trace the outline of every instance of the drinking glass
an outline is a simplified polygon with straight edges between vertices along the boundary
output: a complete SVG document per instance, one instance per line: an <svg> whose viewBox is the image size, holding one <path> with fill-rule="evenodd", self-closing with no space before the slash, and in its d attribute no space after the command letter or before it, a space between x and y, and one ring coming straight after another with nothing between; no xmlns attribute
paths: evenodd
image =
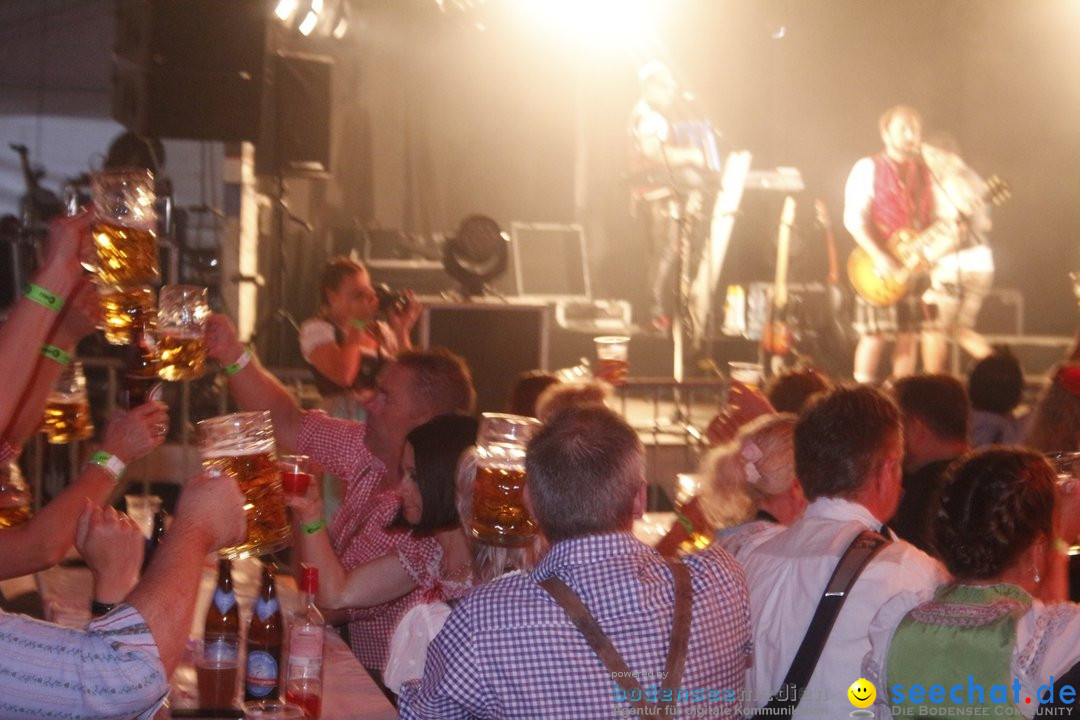
<svg viewBox="0 0 1080 720"><path fill-rule="evenodd" d="M310 458L306 455L284 455L279 457L278 462L282 477L282 486L286 495L303 496L314 479L314 474L310 464Z"/></svg>
<svg viewBox="0 0 1080 720"><path fill-rule="evenodd" d="M32 514L31 504L32 498L18 465L15 460L11 460L6 466L0 466L0 528L14 527L22 524L28 520Z"/></svg>
<svg viewBox="0 0 1080 720"><path fill-rule="evenodd" d="M596 378L607 382L612 385L621 385L625 384L629 369L628 356L628 347L630 338L626 336L604 336L594 338L594 342L598 361L595 373Z"/></svg>
<svg viewBox="0 0 1080 720"><path fill-rule="evenodd" d="M87 439L93 435L94 429L91 418L86 387L86 382L81 363L74 362L64 368L49 394L46 403L42 429L46 434L47 441L52 444L65 444L73 441Z"/></svg>
<svg viewBox="0 0 1080 720"><path fill-rule="evenodd" d="M206 352L205 339L205 328L209 312L207 288L187 285L166 285L160 290L157 324L157 341L159 357L158 376L169 381L193 379L201 376L205 369Z"/></svg>
<svg viewBox="0 0 1080 720"><path fill-rule="evenodd" d="M472 535L481 542L503 546L522 546L531 542L536 532L536 524L525 507L523 495L526 479L524 462L527 442L541 425L538 420L521 416L495 413L483 413L479 429L476 453L477 465L473 501L473 515L470 525Z"/></svg>
<svg viewBox="0 0 1080 720"><path fill-rule="evenodd" d="M291 529L286 512L280 474L277 463L271 418L268 410L235 413L200 421L197 426L203 468L209 471L218 471L235 479L246 497L247 537L239 545L220 550L223 557L235 559L270 553L289 546L291 537Z"/></svg>
<svg viewBox="0 0 1080 720"><path fill-rule="evenodd" d="M145 285L125 288L104 285L98 287L102 312L102 321L99 326L108 342L114 345L130 345L136 342L134 328L153 326L156 315L156 300L153 288Z"/></svg>
<svg viewBox="0 0 1080 720"><path fill-rule="evenodd" d="M155 283L160 276L156 235L156 217L153 175L149 170L141 168L116 168L93 173L91 180L91 197L100 222L92 229L97 258L91 270L97 273L101 283L118 287L129 287Z"/></svg>

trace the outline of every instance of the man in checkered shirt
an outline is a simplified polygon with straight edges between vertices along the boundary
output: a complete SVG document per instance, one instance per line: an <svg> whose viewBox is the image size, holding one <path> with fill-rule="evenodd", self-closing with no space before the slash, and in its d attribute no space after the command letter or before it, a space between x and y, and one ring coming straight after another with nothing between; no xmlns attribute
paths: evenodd
<svg viewBox="0 0 1080 720"><path fill-rule="evenodd" d="M531 573L509 575L475 589L457 605L429 650L423 678L404 684L399 702L402 718L593 718L636 715L640 710L621 698L627 695L561 606L537 583L556 576L580 597L641 687L647 701L661 694L674 612L673 574L663 557L631 535L632 522L645 508L644 456L635 431L606 407L563 410L535 435L528 448L526 463L528 503L551 548ZM672 689L678 716L737 715L751 646L747 590L741 570L730 556L717 547L685 559L691 582L692 609L689 645L680 684Z"/></svg>
<svg viewBox="0 0 1080 720"><path fill-rule="evenodd" d="M456 412L472 413L476 399L469 371L462 359L446 350L408 351L383 368L377 379L376 395L366 404L368 419L364 423L333 418L320 411L303 411L292 394L238 342L234 326L223 316L211 315L207 328L207 352L232 371L228 373L231 394L242 409L270 409L279 448L309 455L320 467L345 481L343 503L326 525L334 548L346 571L386 555L395 554L417 585L399 599L369 608L347 610L350 644L359 661L378 679L385 665L390 638L400 618L428 591L429 568L438 566L439 546L434 537L417 537L403 528L389 527L399 513L400 457L407 432L436 416Z"/></svg>

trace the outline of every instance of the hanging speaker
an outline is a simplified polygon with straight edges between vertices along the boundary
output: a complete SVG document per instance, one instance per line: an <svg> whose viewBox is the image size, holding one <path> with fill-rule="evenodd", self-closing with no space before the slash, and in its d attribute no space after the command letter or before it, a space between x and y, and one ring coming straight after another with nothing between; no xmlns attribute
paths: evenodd
<svg viewBox="0 0 1080 720"><path fill-rule="evenodd" d="M267 0L119 0L116 5L116 31L113 72L113 117L140 136L218 140L253 140L258 136L262 96L266 40L269 11Z"/></svg>
<svg viewBox="0 0 1080 720"><path fill-rule="evenodd" d="M259 142L256 148L256 170L257 174L314 177L328 177L330 170L330 156L331 74L333 63L329 57L295 53L280 52L274 55L267 68L268 80Z"/></svg>

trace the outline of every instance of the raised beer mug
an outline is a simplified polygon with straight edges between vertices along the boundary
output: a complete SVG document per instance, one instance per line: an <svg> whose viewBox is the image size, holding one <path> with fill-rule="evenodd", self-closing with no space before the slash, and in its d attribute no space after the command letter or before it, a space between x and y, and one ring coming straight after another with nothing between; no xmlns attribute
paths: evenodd
<svg viewBox="0 0 1080 720"><path fill-rule="evenodd" d="M73 362L64 368L47 397L42 427L50 444L66 444L74 441L88 439L93 435L94 429L91 417L85 377L81 363Z"/></svg>
<svg viewBox="0 0 1080 720"><path fill-rule="evenodd" d="M241 544L220 550L222 556L233 559L271 553L289 546L291 539L291 529L288 521L276 455L271 417L267 410L235 413L203 420L197 424L198 436L203 468L208 471L218 471L235 479L247 500L245 507L248 531L246 538Z"/></svg>
<svg viewBox="0 0 1080 720"><path fill-rule="evenodd" d="M473 515L470 526L473 537L482 542L502 546L522 546L531 542L536 532L536 524L525 507L523 495L525 484L525 454L528 441L541 425L538 420L522 416L484 412L479 428L476 452L477 466L473 495Z"/></svg>
<svg viewBox="0 0 1080 720"><path fill-rule="evenodd" d="M127 288L119 288L107 285L100 285L98 289L103 318L99 325L108 343L115 345L130 345L136 342L135 327L153 326L157 311L157 304L154 289L149 286L138 286Z"/></svg>
<svg viewBox="0 0 1080 720"><path fill-rule="evenodd" d="M142 168L114 168L93 173L91 180L91 197L100 222L93 229L94 244L98 262L88 269L97 273L103 284L119 287L129 287L155 283L160 276L156 235L155 191L152 172Z"/></svg>
<svg viewBox="0 0 1080 720"><path fill-rule="evenodd" d="M5 465L0 465L0 528L14 527L23 524L32 516L32 497L16 461L12 460Z"/></svg>
<svg viewBox="0 0 1080 720"><path fill-rule="evenodd" d="M159 357L158 374L163 380L174 381L198 378L203 374L206 359L205 328L209 312L207 288L188 285L167 285L162 287L159 296L157 322L157 342Z"/></svg>

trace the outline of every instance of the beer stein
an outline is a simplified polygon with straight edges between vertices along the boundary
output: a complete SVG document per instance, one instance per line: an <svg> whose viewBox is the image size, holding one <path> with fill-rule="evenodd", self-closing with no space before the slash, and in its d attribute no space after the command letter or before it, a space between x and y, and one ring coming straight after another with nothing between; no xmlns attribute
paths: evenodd
<svg viewBox="0 0 1080 720"><path fill-rule="evenodd" d="M158 374L162 379L172 381L193 379L203 375L206 357L205 328L209 312L206 288L187 285L166 285L160 290L157 324L157 344L159 356Z"/></svg>
<svg viewBox="0 0 1080 720"><path fill-rule="evenodd" d="M271 418L268 410L236 413L208 419L197 424L203 469L210 472L217 471L234 478L247 499L246 508L248 535L241 544L220 551L224 557L235 559L271 553L290 545L291 531L286 512L280 474L277 463Z"/></svg>
<svg viewBox="0 0 1080 720"><path fill-rule="evenodd" d="M31 502L32 498L16 461L12 460L5 466L0 466L0 528L14 527L23 524L32 516Z"/></svg>
<svg viewBox="0 0 1080 720"><path fill-rule="evenodd" d="M100 221L92 230L98 260L90 270L96 273L103 284L120 287L129 287L154 283L160 276L156 235L155 193L152 172L141 168L116 168L93 173L91 181L92 200Z"/></svg>
<svg viewBox="0 0 1080 720"><path fill-rule="evenodd" d="M114 345L131 345L135 340L135 326L153 326L157 311L154 289L149 286L137 286L129 288L119 288L111 286L99 286L99 294L102 313L102 321L98 328L103 331L106 341Z"/></svg>
<svg viewBox="0 0 1080 720"><path fill-rule="evenodd" d="M90 438L94 433L86 387L86 382L81 363L74 362L63 369L47 398L42 428L49 444L65 444L75 441Z"/></svg>
<svg viewBox="0 0 1080 720"><path fill-rule="evenodd" d="M503 546L522 546L531 542L536 532L536 525L524 505L523 493L525 485L525 455L527 442L541 425L536 419L506 414L484 413L480 424L476 451L477 467L473 495L473 515L470 525L472 535L481 542Z"/></svg>

